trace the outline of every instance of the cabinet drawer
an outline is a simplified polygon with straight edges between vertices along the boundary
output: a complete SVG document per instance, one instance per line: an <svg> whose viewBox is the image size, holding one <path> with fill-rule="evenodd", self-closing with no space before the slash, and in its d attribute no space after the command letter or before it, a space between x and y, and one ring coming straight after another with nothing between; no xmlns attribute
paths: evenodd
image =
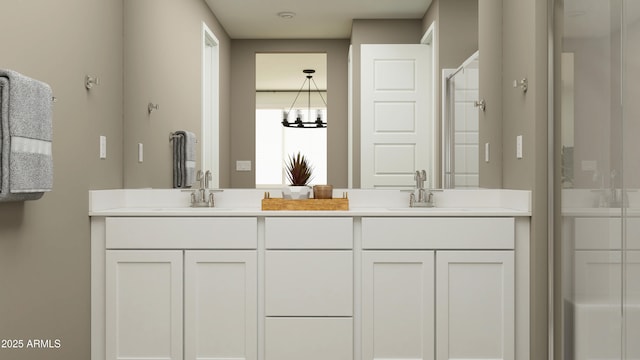
<svg viewBox="0 0 640 360"><path fill-rule="evenodd" d="M111 217L106 219L106 248L140 248L185 249L197 248L204 249L257 249L257 218L190 218L134 217L130 218L124 217Z"/></svg>
<svg viewBox="0 0 640 360"><path fill-rule="evenodd" d="M594 250L620 249L622 238L622 222L621 218L609 217L602 217L598 218L575 218L575 249Z"/></svg>
<svg viewBox="0 0 640 360"><path fill-rule="evenodd" d="M362 241L364 249L513 249L515 238L515 223L514 218L434 218L362 218Z"/></svg>
<svg viewBox="0 0 640 360"><path fill-rule="evenodd" d="M353 323L352 318L267 318L265 324L265 360L328 360L353 360Z"/></svg>
<svg viewBox="0 0 640 360"><path fill-rule="evenodd" d="M267 251L265 261L265 307L267 316L351 316L353 307L353 251L337 251L317 250L315 251Z"/></svg>
<svg viewBox="0 0 640 360"><path fill-rule="evenodd" d="M351 249L353 245L353 222L352 218L307 218L298 217L294 218L265 218L265 243L267 249ZM299 235L304 233L304 237Z"/></svg>

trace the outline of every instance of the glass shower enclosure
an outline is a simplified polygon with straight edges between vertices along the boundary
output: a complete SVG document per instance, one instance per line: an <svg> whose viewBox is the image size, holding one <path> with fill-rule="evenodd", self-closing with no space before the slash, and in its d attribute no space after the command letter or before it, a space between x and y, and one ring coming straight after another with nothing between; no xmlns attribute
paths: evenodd
<svg viewBox="0 0 640 360"><path fill-rule="evenodd" d="M444 188L477 188L479 184L479 88L479 52L475 51L458 69L443 69L443 121L442 125L443 133L443 165L444 169L442 183Z"/></svg>
<svg viewBox="0 0 640 360"><path fill-rule="evenodd" d="M556 215L561 250L560 317L562 325L560 347L563 359L640 359L640 0L556 0L556 39L560 39L560 53L555 56L556 121L560 123L560 133L556 140L556 150L561 163L557 170L556 193L560 194L560 214Z"/></svg>

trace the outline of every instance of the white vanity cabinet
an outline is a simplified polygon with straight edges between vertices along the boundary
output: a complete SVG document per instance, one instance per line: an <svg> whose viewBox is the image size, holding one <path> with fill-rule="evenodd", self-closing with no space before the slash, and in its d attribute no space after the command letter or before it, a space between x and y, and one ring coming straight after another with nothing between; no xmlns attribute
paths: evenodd
<svg viewBox="0 0 640 360"><path fill-rule="evenodd" d="M400 359L423 360L529 360L530 288L530 205L528 192L507 191L442 192L450 197L450 208L434 209L395 208L406 201L406 193L366 190L350 192L351 211L262 211L253 205L262 198L262 192L226 191L218 198L221 208L199 209L163 207L175 199L188 200L185 192L156 190L92 191L91 204L91 360L396 360ZM466 207L468 200L477 207Z"/></svg>
<svg viewBox="0 0 640 360"><path fill-rule="evenodd" d="M265 222L265 267L264 271L265 287L265 360L349 360L353 358L353 218L266 217Z"/></svg>
<svg viewBox="0 0 640 360"><path fill-rule="evenodd" d="M218 359L234 359L257 360L257 218L107 218L93 221L92 229L104 229L104 283L105 295L104 334L105 338L104 357L94 347L93 359L169 359L173 360Z"/></svg>
<svg viewBox="0 0 640 360"><path fill-rule="evenodd" d="M514 259L515 227L513 218L362 218L363 263L362 280L362 336L363 360L405 358L430 360L467 359L515 359L515 270ZM492 229L489 233L482 229Z"/></svg>

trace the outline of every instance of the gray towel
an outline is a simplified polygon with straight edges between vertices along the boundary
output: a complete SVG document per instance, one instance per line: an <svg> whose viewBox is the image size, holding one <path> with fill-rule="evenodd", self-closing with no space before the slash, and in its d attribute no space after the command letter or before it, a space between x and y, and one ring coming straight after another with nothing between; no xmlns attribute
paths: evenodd
<svg viewBox="0 0 640 360"><path fill-rule="evenodd" d="M195 146L196 142L196 138L194 133L187 131L175 131L173 139L173 188L188 188L192 186L195 181L195 159L196 151Z"/></svg>
<svg viewBox="0 0 640 360"><path fill-rule="evenodd" d="M35 80L13 71L0 69L0 201L11 201L32 200L42 197L43 193L52 189L53 185L53 165L51 145L52 139L52 92L50 86L42 82Z"/></svg>

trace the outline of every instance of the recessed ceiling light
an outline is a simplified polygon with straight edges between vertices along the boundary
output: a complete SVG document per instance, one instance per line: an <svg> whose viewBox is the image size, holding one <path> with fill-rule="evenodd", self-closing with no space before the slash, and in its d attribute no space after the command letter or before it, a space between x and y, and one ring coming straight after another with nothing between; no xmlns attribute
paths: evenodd
<svg viewBox="0 0 640 360"><path fill-rule="evenodd" d="M294 12L290 12L284 11L286 12L279 12L277 15L281 18L286 19L290 19L294 18L296 14Z"/></svg>

